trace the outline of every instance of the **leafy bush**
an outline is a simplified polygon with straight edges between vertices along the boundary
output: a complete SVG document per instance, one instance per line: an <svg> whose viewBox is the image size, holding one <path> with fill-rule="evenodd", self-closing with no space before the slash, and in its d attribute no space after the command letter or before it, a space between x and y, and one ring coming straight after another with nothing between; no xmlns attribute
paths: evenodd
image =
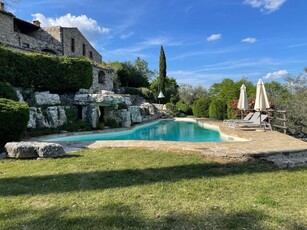
<svg viewBox="0 0 307 230"><path fill-rule="evenodd" d="M5 98L10 99L15 101L19 101L18 97L16 93L15 89L6 83L2 82L0 82L0 98Z"/></svg>
<svg viewBox="0 0 307 230"><path fill-rule="evenodd" d="M28 120L29 120L29 108L27 104L25 103L20 103L9 99L1 98L0 99L0 148L4 146L7 142L14 141L18 141L24 133L26 129Z"/></svg>
<svg viewBox="0 0 307 230"><path fill-rule="evenodd" d="M54 92L72 92L77 91L81 88L89 88L91 85L93 80L91 63L87 60L82 58L74 58L59 56L51 56L29 53L21 53L8 50L0 47L0 55L1 59L0 64L0 81L7 82L16 87L31 88L38 90L48 90Z"/></svg>
<svg viewBox="0 0 307 230"><path fill-rule="evenodd" d="M102 130L104 129L104 123L103 122L99 122L98 127L97 125L97 129Z"/></svg>
<svg viewBox="0 0 307 230"><path fill-rule="evenodd" d="M120 125L116 120L112 118L109 118L107 119L105 124L111 128L119 128L120 126Z"/></svg>
<svg viewBox="0 0 307 230"><path fill-rule="evenodd" d="M167 110L171 115L175 116L179 115L179 111L177 110L176 105L175 105L172 103L169 102L165 104Z"/></svg>
<svg viewBox="0 0 307 230"><path fill-rule="evenodd" d="M223 120L223 119L227 118L227 107L226 103L221 100L217 99L213 99L210 104L209 109L209 117L212 118Z"/></svg>
<svg viewBox="0 0 307 230"><path fill-rule="evenodd" d="M193 115L196 117L209 117L209 113L210 99L208 98L201 98L197 100L196 100L193 105Z"/></svg>
<svg viewBox="0 0 307 230"><path fill-rule="evenodd" d="M183 113L188 114L190 115L192 111L191 108L191 107L186 104L182 102L177 102L176 105L177 110Z"/></svg>

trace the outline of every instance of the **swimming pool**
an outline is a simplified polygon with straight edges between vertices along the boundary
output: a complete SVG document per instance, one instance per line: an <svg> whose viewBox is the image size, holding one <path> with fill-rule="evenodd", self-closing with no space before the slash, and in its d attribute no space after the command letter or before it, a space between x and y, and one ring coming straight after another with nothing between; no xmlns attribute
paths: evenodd
<svg viewBox="0 0 307 230"><path fill-rule="evenodd" d="M45 139L43 141L70 142L88 142L104 140L149 140L172 141L195 142L224 142L228 140L221 135L219 131L201 127L197 122L186 121L164 120L160 120L158 121L143 125L141 125L131 130L121 131L117 132L99 133L84 134L82 135L70 135L62 137L56 137Z"/></svg>

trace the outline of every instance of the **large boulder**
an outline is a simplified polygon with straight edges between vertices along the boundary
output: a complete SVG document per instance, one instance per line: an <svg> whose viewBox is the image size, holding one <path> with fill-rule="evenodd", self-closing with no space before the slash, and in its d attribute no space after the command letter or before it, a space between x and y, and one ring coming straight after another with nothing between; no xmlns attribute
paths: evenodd
<svg viewBox="0 0 307 230"><path fill-rule="evenodd" d="M29 120L27 126L27 128L50 128L50 125L48 121L44 115L41 109L42 108L30 107L29 110Z"/></svg>
<svg viewBox="0 0 307 230"><path fill-rule="evenodd" d="M128 110L130 113L132 122L135 123L141 123L143 121L140 108L139 106L130 106L129 105Z"/></svg>
<svg viewBox="0 0 307 230"><path fill-rule="evenodd" d="M10 142L5 145L5 148L7 152L7 156L10 158L16 158L20 159L35 158L39 157L44 158L54 158L61 157L65 155L65 152L63 148L60 144L55 143L43 142Z"/></svg>
<svg viewBox="0 0 307 230"><path fill-rule="evenodd" d="M42 158L54 158L63 157L65 154L65 152L63 148L60 144L54 143L41 142L37 142L33 145L35 145L38 156Z"/></svg>
<svg viewBox="0 0 307 230"><path fill-rule="evenodd" d="M34 158L38 157L38 155L35 147L32 143L28 142L10 142L5 145L6 152L7 151L9 159L10 158L16 158L23 159L30 158Z"/></svg>
<svg viewBox="0 0 307 230"><path fill-rule="evenodd" d="M108 91L102 91L98 94L87 94L80 92L77 93L74 98L74 103L80 105L86 105L94 103L94 104L98 104L102 106L107 106L114 105L125 102L125 101L124 97L120 95L114 94L114 92Z"/></svg>
<svg viewBox="0 0 307 230"><path fill-rule="evenodd" d="M60 98L58 94L52 94L48 91L44 92L36 92L35 95L35 100L38 105L56 105L61 104Z"/></svg>

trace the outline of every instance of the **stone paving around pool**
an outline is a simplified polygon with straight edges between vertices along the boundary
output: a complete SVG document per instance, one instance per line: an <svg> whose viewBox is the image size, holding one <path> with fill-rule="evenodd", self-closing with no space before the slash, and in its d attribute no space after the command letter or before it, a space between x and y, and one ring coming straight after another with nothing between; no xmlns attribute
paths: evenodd
<svg viewBox="0 0 307 230"><path fill-rule="evenodd" d="M222 122L208 119L197 119L197 121L219 129L224 134L232 137L245 139L248 141L234 142L220 142L216 143L212 142L182 142L160 141L138 141L134 140L128 141L97 141L86 146L91 149L108 148L131 148L172 151L176 152L197 153L201 154L207 157L220 158L224 158L232 160L242 160L257 159L270 161L281 167L288 167L303 166L307 165L307 143L276 131L252 130L244 130L228 128L228 126Z"/></svg>

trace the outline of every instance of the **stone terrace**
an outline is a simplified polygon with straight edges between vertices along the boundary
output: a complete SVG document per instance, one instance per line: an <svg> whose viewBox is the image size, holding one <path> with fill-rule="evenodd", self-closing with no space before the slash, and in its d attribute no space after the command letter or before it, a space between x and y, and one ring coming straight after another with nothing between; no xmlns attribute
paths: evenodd
<svg viewBox="0 0 307 230"><path fill-rule="evenodd" d="M88 148L92 149L107 148L144 148L154 150L160 150L193 153L198 153L208 157L229 159L230 160L243 160L258 159L270 161L281 167L286 167L303 166L307 164L307 143L276 131L250 130L244 130L228 128L227 125L219 121L215 121L207 119L198 119L199 122L203 122L207 125L211 125L219 128L221 132L230 136L246 139L249 141L237 142L220 142L216 143L212 142L181 142L159 141L98 141L89 145Z"/></svg>

